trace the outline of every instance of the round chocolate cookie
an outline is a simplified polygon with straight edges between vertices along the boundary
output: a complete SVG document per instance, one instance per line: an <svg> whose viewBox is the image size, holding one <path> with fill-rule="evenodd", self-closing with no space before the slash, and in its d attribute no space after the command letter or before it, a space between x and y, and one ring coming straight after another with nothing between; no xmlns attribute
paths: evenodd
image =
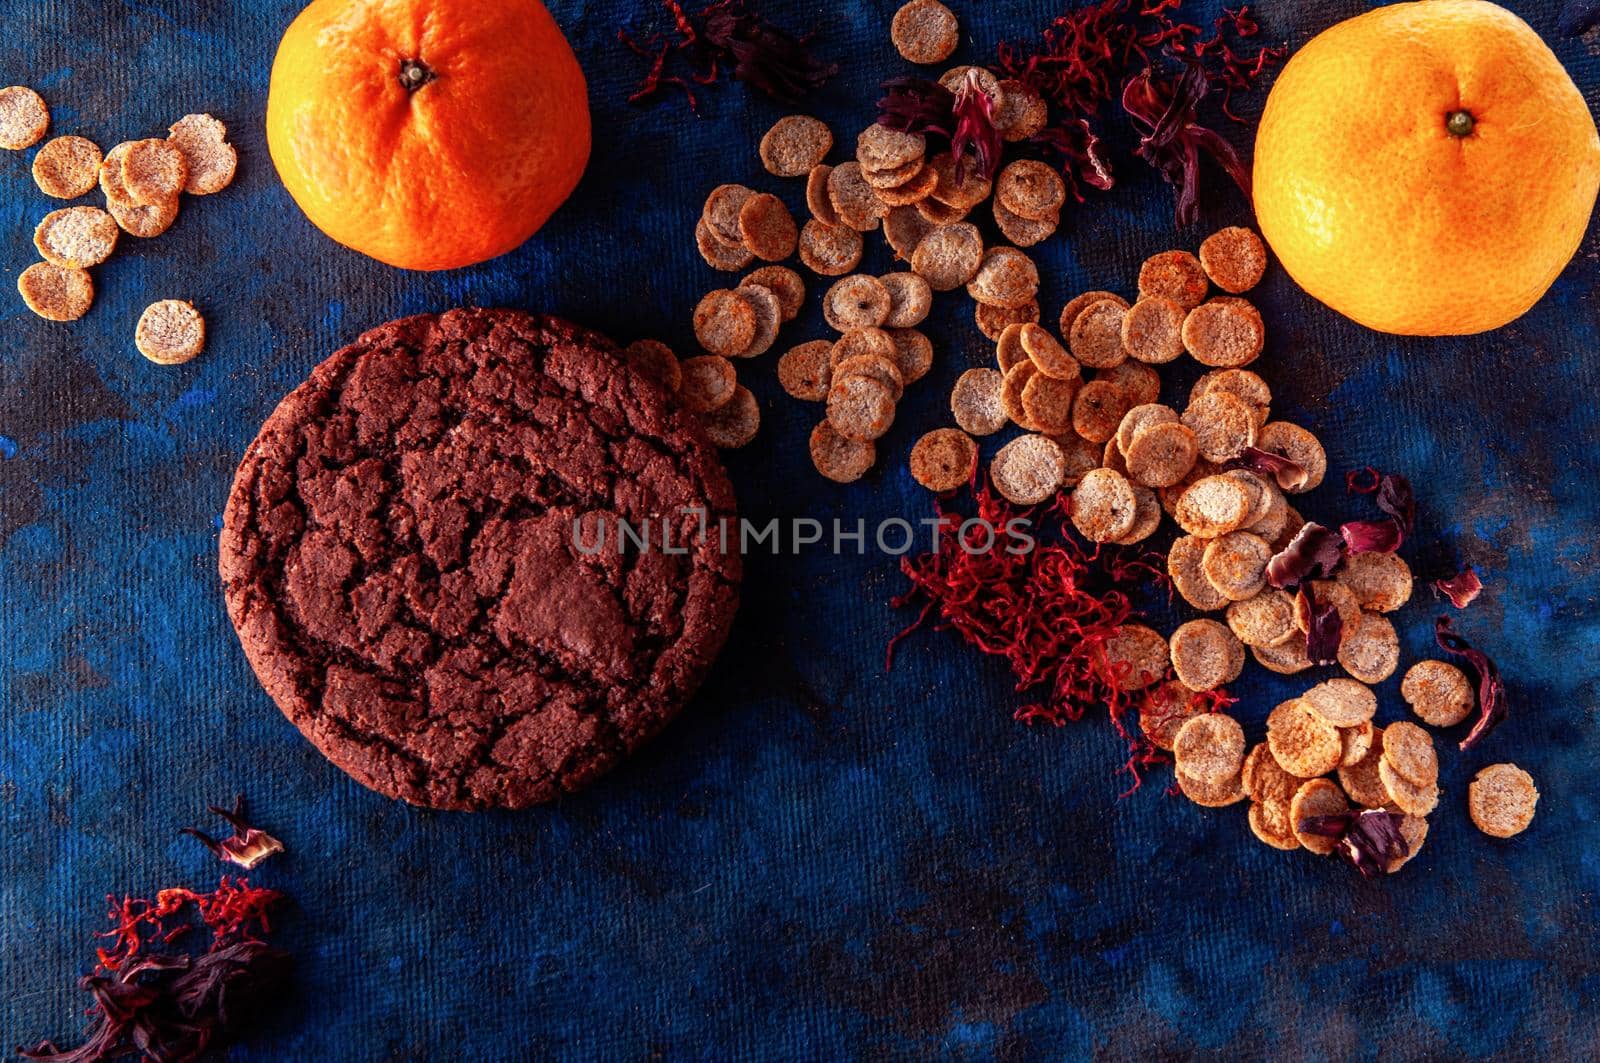
<svg viewBox="0 0 1600 1063"><path fill-rule="evenodd" d="M219 560L228 611L256 675L284 713L326 757L367 787L413 803L446 809L520 808L587 785L662 728L698 687L727 636L738 601L739 557L720 548L716 522L734 516L733 493L714 449L691 418L670 406L660 389L626 366L606 338L561 321L507 310L459 310L404 319L375 328L322 363L271 414L240 464L226 508ZM649 537L646 549L618 533L622 527Z"/></svg>

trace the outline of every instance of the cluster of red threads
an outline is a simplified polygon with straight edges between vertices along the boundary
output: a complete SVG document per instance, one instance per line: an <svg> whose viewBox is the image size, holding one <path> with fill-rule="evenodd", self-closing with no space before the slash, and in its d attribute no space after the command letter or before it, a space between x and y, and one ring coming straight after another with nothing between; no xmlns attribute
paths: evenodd
<svg viewBox="0 0 1600 1063"><path fill-rule="evenodd" d="M108 896L110 929L99 935L113 940L111 945L96 950L100 968L109 973L118 971L131 961L143 956L147 942L170 943L195 928L192 923L172 920L190 903L204 925L210 930L216 942L257 939L270 933L269 910L283 898L278 891L250 886L247 880L222 877L215 892L197 892L182 887L159 890L154 901L124 896L120 901Z"/></svg>
<svg viewBox="0 0 1600 1063"><path fill-rule="evenodd" d="M954 534L942 535L934 552L901 559L901 568L912 587L891 601L896 608L921 605L917 619L889 642L885 668L891 668L898 642L930 623L936 629L952 630L985 654L1004 658L1014 675L1017 692L1033 699L1015 711L1015 718L1029 724L1046 722L1058 725L1081 719L1087 711L1102 705L1131 752L1122 769L1133 776L1129 794L1140 788L1142 768L1167 760L1125 718L1139 707L1139 692L1123 688L1126 677L1108 663L1104 644L1138 614L1129 594L1139 588L1171 592L1160 556L1112 547L1084 547L1066 528L1071 499L1065 494L1038 513L1029 533L1036 539L1031 549L1013 552L993 533L1028 515L1001 499L981 481L973 489L977 516ZM939 516L947 527L960 521L940 509Z"/></svg>
<svg viewBox="0 0 1600 1063"><path fill-rule="evenodd" d="M1287 46L1260 47L1252 53L1241 50L1227 39L1230 32L1237 41L1253 37L1260 33L1260 25L1251 14L1248 4L1236 9L1226 9L1214 22L1214 36L1194 42L1193 53L1198 60L1215 60L1205 67L1208 79L1223 89L1222 112L1236 122L1244 122L1231 108L1233 92L1250 90L1271 65L1282 62L1287 56Z"/></svg>
<svg viewBox="0 0 1600 1063"><path fill-rule="evenodd" d="M719 74L718 60L706 47L698 31L679 0L661 0L673 21L672 36L655 34L642 44L624 28L618 28L618 39L636 54L650 60L650 69L636 89L628 98L628 103L637 104L651 102L670 88L680 89L685 95L691 112L699 114L699 101L694 87L706 87L716 82ZM685 76L668 72L668 63L674 55L683 56L689 73Z"/></svg>

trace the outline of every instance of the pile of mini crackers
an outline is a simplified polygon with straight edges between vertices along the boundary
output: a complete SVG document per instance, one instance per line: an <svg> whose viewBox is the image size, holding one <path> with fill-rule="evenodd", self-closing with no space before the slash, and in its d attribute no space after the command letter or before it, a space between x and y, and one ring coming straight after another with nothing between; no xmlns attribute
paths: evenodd
<svg viewBox="0 0 1600 1063"><path fill-rule="evenodd" d="M18 277L18 291L31 311L48 320L66 322L80 319L94 303L94 284L88 269L106 261L115 250L120 233L147 239L162 235L177 219L182 194L207 195L223 190L233 180L238 158L222 123L208 114L189 114L171 126L167 137L124 142L103 155L96 143L77 135L59 136L44 144L35 155L31 172L40 191L55 199L72 200L101 189L107 207L74 206L47 213L35 229L34 245L44 260L29 267ZM163 299L147 308L135 329L135 345L149 360L162 364L184 363L199 354L205 343L205 321L189 301ZM14 86L0 89L0 148L23 151L42 141L51 125L47 103L30 88Z"/></svg>

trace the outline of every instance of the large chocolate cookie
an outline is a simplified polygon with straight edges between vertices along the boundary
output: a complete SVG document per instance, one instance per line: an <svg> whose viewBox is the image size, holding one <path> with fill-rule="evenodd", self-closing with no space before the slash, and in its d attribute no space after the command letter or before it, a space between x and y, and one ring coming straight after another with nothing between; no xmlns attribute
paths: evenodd
<svg viewBox="0 0 1600 1063"><path fill-rule="evenodd" d="M437 808L524 807L583 787L660 729L698 686L726 637L737 603L740 561L701 530L733 515L733 495L714 449L654 385L623 365L605 338L557 320L508 311L460 310L399 320L372 330L321 364L272 414L242 459L225 512L220 564L228 611L257 677L285 714L333 763L378 792ZM618 536L618 521L650 532L647 550ZM671 552L660 548L662 520L671 524Z"/></svg>

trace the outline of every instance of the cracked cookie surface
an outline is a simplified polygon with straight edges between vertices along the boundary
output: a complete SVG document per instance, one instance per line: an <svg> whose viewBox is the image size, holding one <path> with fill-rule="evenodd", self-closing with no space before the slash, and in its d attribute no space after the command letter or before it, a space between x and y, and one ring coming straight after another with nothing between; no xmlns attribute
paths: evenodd
<svg viewBox="0 0 1600 1063"><path fill-rule="evenodd" d="M714 529L734 516L734 498L717 455L698 427L620 360L610 340L565 322L506 310L458 310L403 319L373 329L322 363L271 414L240 464L225 512L220 561L228 612L259 681L291 721L332 763L377 792L438 809L522 808L584 787L661 729L697 688L726 638L738 602L739 557L720 549ZM650 532L647 550L619 534L620 523Z"/></svg>

